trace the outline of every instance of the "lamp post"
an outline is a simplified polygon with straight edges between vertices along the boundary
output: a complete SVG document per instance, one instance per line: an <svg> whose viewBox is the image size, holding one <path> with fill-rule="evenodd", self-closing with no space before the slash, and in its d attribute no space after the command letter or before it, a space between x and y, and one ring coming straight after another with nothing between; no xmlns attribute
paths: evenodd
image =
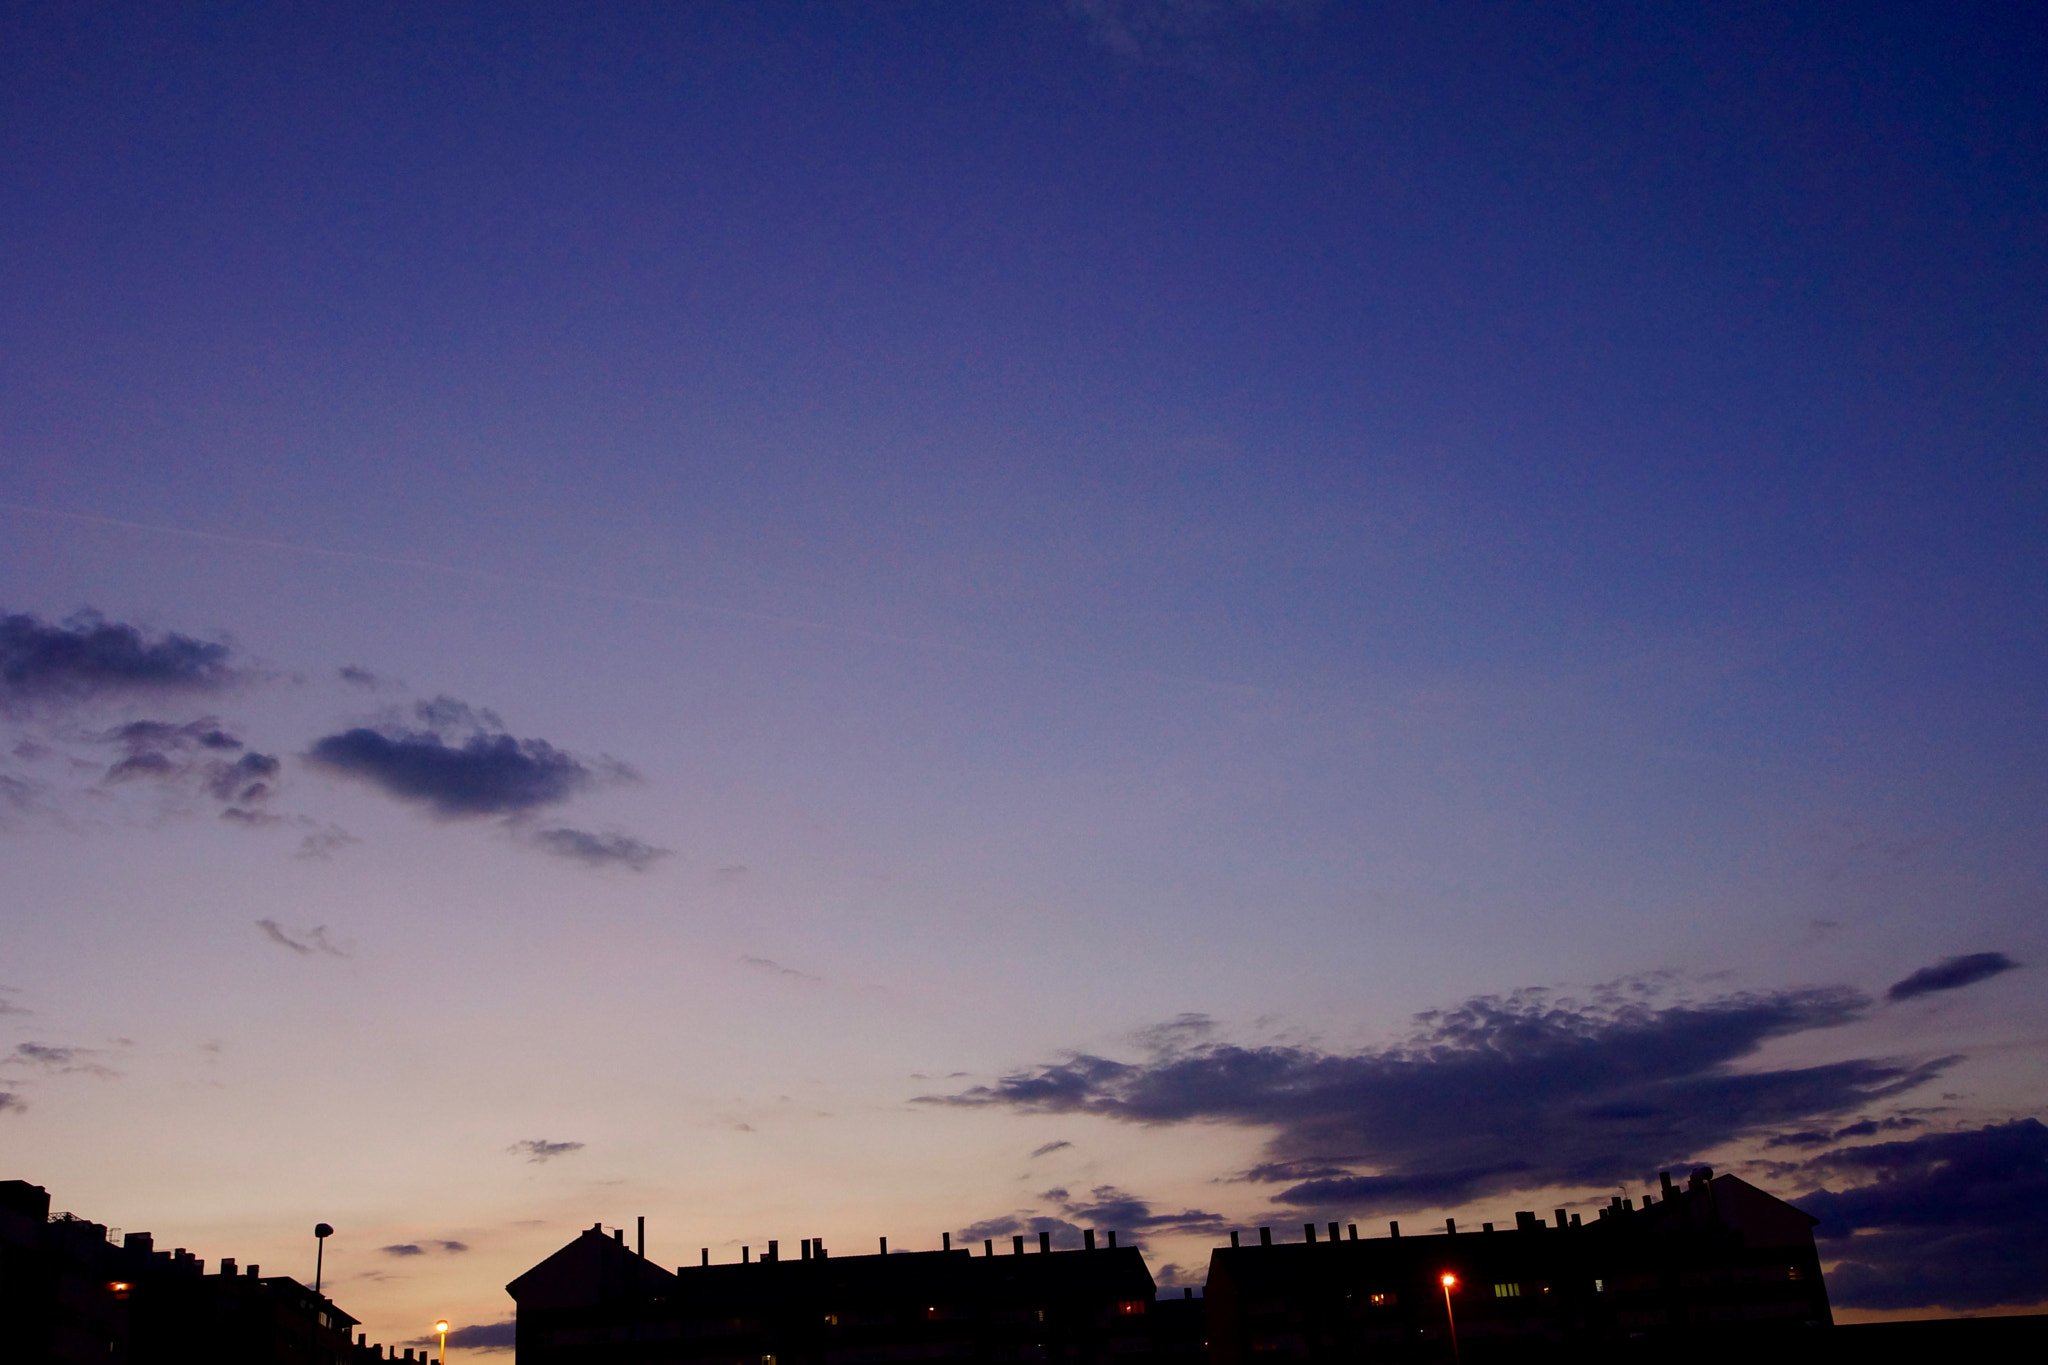
<svg viewBox="0 0 2048 1365"><path fill-rule="evenodd" d="M1451 1291L1458 1282L1456 1274L1447 1271L1440 1275L1440 1283L1443 1289L1446 1306L1447 1318L1455 1365L1461 1365L1461 1355L1456 1333L1454 1313L1452 1308Z"/></svg>
<svg viewBox="0 0 2048 1365"><path fill-rule="evenodd" d="M440 1337L440 1365L446 1365L446 1347L447 1335L451 1327L447 1320L438 1320L435 1325L435 1329Z"/></svg>
<svg viewBox="0 0 2048 1365"><path fill-rule="evenodd" d="M316 1280L314 1288L316 1295L320 1293L324 1262L324 1240L333 1234L334 1229L327 1222L316 1223L314 1231L316 1239Z"/></svg>

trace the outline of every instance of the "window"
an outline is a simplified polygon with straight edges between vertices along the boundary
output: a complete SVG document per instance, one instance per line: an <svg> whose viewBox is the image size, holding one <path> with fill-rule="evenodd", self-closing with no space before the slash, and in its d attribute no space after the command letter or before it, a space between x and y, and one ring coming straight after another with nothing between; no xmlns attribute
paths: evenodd
<svg viewBox="0 0 2048 1365"><path fill-rule="evenodd" d="M1397 1296L1392 1292L1376 1292L1369 1295L1372 1306L1380 1307L1391 1306L1397 1302Z"/></svg>
<svg viewBox="0 0 2048 1365"><path fill-rule="evenodd" d="M1603 1279L1596 1278L1593 1282L1594 1292L1599 1293L1603 1293L1605 1288Z"/></svg>
<svg viewBox="0 0 2048 1365"><path fill-rule="evenodd" d="M1143 1315L1147 1309L1143 1300L1120 1301L1117 1311L1120 1315L1127 1316Z"/></svg>
<svg viewBox="0 0 2048 1365"><path fill-rule="evenodd" d="M1521 1288L1520 1283L1494 1283L1493 1290L1495 1298L1512 1298L1521 1296Z"/></svg>

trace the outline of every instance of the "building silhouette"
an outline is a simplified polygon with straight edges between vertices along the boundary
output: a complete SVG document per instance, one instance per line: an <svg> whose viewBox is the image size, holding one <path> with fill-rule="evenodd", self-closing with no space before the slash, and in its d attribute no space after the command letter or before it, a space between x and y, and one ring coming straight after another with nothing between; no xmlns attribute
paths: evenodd
<svg viewBox="0 0 2048 1365"><path fill-rule="evenodd" d="M742 1262L679 1267L673 1274L595 1226L506 1287L516 1302L517 1356L522 1365L636 1365L676 1361L698 1365L870 1365L901 1361L1019 1362L1082 1361L1097 1363L1153 1354L1155 1327L1172 1316L1157 1312L1155 1285L1138 1249L1088 1235L1083 1249L1054 1252L1042 1233L1033 1252L1019 1236L1002 1255L990 1240L977 1255L961 1248L900 1253L832 1256L818 1239L805 1239L796 1258L783 1258L775 1241L758 1260L746 1250ZM1184 1338L1188 1316L1177 1317Z"/></svg>
<svg viewBox="0 0 2048 1365"><path fill-rule="evenodd" d="M1530 1212L1518 1213L1514 1226L1404 1236L1395 1223L1387 1236L1360 1239L1354 1224L1343 1238L1334 1223L1323 1237L1309 1224L1301 1242L1276 1243L1263 1228L1257 1244L1218 1248L1211 1256L1205 1302L1212 1365L1291 1361L1482 1361L1581 1353L1630 1342L1638 1349L1729 1349L1804 1337L1833 1324L1809 1216L1743 1180L1701 1168L1681 1190L1664 1177L1661 1198L1646 1195L1639 1207L1619 1197L1586 1226L1559 1210L1550 1224Z"/></svg>
<svg viewBox="0 0 2048 1365"><path fill-rule="evenodd" d="M23 1180L0 1181L0 1361L7 1365L326 1365L362 1365L386 1359L383 1348L349 1337L358 1320L290 1276L261 1276L259 1267L223 1257L210 1275L203 1260L182 1248L156 1250L151 1233L129 1233L114 1245L106 1226L68 1213L51 1214L49 1192Z"/></svg>

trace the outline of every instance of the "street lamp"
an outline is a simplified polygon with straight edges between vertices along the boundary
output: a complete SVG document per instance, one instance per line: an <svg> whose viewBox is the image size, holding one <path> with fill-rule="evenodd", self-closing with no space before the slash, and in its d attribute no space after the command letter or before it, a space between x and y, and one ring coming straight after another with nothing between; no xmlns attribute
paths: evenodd
<svg viewBox="0 0 2048 1365"><path fill-rule="evenodd" d="M451 1327L447 1320L438 1320L435 1325L435 1329L440 1337L440 1365L446 1365L446 1347L447 1335Z"/></svg>
<svg viewBox="0 0 2048 1365"><path fill-rule="evenodd" d="M324 1240L333 1234L334 1229L327 1222L316 1223L314 1231L316 1239L316 1282L314 1287L316 1295L320 1293L322 1274L324 1267Z"/></svg>
<svg viewBox="0 0 2048 1365"><path fill-rule="evenodd" d="M1458 1282L1457 1275L1447 1271L1440 1275L1440 1283L1443 1289L1451 1342L1453 1347L1454 1361L1461 1365L1461 1355L1456 1333L1454 1313L1452 1307L1451 1292Z"/></svg>

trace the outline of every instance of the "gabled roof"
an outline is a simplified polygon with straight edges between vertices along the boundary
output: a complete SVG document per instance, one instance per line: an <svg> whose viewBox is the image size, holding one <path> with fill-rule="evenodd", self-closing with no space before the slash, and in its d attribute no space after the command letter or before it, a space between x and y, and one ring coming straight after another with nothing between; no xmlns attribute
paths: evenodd
<svg viewBox="0 0 2048 1365"><path fill-rule="evenodd" d="M593 1227L506 1286L507 1291L521 1309L543 1309L589 1305L668 1293L675 1285L675 1276Z"/></svg>

